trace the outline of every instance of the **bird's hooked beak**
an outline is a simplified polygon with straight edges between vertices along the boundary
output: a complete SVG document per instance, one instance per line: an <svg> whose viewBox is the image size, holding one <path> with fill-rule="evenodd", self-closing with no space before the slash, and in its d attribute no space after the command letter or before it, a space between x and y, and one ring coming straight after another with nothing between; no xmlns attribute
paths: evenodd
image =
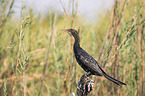
<svg viewBox="0 0 145 96"><path fill-rule="evenodd" d="M71 31L70 33L69 29L63 29L60 31L63 31L69 33L71 36Z"/></svg>

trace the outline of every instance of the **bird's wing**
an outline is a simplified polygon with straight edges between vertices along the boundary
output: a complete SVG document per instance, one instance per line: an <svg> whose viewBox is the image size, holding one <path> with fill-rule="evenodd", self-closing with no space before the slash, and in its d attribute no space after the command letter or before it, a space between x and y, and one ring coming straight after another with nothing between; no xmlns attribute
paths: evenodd
<svg viewBox="0 0 145 96"><path fill-rule="evenodd" d="M79 62L79 64L80 62L82 66L86 66L89 72L90 71L92 74L97 75L103 75L103 73L105 73L98 64L97 61L84 50L81 48L79 48L77 54L78 52L78 58L77 58Z"/></svg>

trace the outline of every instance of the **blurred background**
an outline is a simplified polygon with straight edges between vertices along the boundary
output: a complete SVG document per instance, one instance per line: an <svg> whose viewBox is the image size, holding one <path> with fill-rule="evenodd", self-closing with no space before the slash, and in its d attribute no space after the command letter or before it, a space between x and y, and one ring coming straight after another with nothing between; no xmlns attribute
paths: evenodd
<svg viewBox="0 0 145 96"><path fill-rule="evenodd" d="M85 73L83 69L78 65L75 59L73 51L73 45L74 41L72 37L68 34L60 30L63 29L73 28L79 31L81 42L81 47L84 49L98 61L100 66L111 76L124 82L128 85L124 86L118 86L107 80L102 77L96 76L92 76L92 78L95 82L93 91L91 92L90 96L144 96L145 94L144 89L145 91L145 70L145 32L145 0L54 0L6 0L0 0L0 96L36 96L34 95L42 96L71 96L72 92L76 93L77 84L81 76Z"/></svg>
<svg viewBox="0 0 145 96"><path fill-rule="evenodd" d="M73 0L75 1L69 0L54 0L56 1L50 0L44 0L40 2L39 0L24 0L23 3L27 8L27 10L32 9L33 9L33 14L37 15L40 14L41 14L42 17L44 17L50 12L48 11L52 11L56 13L54 14L63 14L64 12L64 7L65 9L65 10L70 16L72 12L72 7L74 11L80 13L77 15L83 15L84 19L85 17L87 21L92 21L96 20L99 15L99 14L103 13L103 10L108 11L110 11L112 6L113 6L114 0L92 0L91 2L87 0ZM12 15L15 15L16 17L20 17L21 8L22 2L19 0L15 0L15 2L13 8L15 10L15 14ZM74 8L71 3L73 2L75 3Z"/></svg>

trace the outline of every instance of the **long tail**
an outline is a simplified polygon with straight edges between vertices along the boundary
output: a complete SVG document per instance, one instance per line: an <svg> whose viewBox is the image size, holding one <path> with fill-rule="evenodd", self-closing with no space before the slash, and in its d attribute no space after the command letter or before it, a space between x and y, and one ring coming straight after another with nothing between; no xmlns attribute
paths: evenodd
<svg viewBox="0 0 145 96"><path fill-rule="evenodd" d="M126 85L126 84L110 76L106 74L100 66L98 66L102 72L104 77L111 81L120 86L121 85Z"/></svg>
<svg viewBox="0 0 145 96"><path fill-rule="evenodd" d="M104 77L118 85L126 85L126 84L110 76L106 74L104 74Z"/></svg>

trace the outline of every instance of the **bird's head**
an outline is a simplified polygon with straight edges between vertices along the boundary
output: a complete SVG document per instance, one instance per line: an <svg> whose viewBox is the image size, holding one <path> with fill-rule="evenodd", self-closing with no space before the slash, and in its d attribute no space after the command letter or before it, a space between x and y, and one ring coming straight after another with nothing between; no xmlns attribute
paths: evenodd
<svg viewBox="0 0 145 96"><path fill-rule="evenodd" d="M62 31L64 31L70 34L70 35L74 35L73 36L77 34L78 36L78 32L74 29L62 29Z"/></svg>
<svg viewBox="0 0 145 96"><path fill-rule="evenodd" d="M62 29L62 31L64 31L68 33L74 37L75 41L75 45L80 46L79 42L80 43L79 35L78 32L74 29Z"/></svg>

